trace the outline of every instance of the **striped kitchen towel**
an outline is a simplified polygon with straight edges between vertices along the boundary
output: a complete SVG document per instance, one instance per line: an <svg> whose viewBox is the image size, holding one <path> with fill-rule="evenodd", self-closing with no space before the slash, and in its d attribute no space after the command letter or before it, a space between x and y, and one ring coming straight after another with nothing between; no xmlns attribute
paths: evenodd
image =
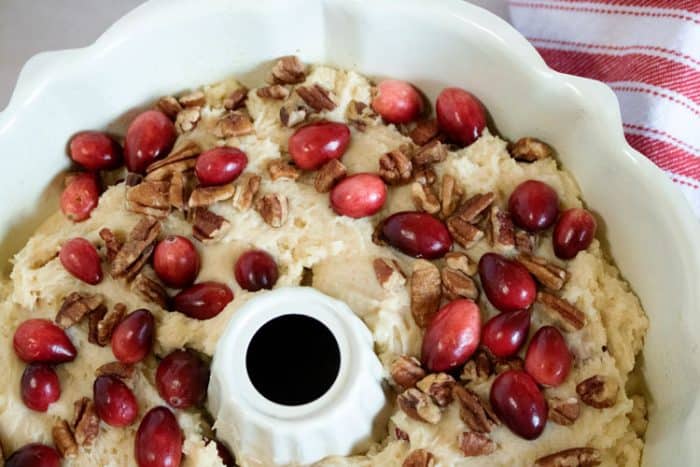
<svg viewBox="0 0 700 467"><path fill-rule="evenodd" d="M700 0L508 0L505 11L513 25L530 40L548 64L555 70L603 81L613 89L619 99L625 134L630 145L649 158L665 172L685 194L696 214L700 217Z"/></svg>

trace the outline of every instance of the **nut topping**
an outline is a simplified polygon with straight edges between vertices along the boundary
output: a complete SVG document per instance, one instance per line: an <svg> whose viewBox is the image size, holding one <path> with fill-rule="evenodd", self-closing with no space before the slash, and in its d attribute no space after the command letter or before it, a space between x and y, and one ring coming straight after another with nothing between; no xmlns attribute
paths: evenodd
<svg viewBox="0 0 700 467"><path fill-rule="evenodd" d="M272 180L285 179L296 180L299 178L300 174L299 170L295 167L288 163L281 160L272 160L267 167L269 173Z"/></svg>
<svg viewBox="0 0 700 467"><path fill-rule="evenodd" d="M419 148L412 159L415 164L420 166L440 162L445 160L447 156L447 149L439 140L434 140Z"/></svg>
<svg viewBox="0 0 700 467"><path fill-rule="evenodd" d="M549 145L535 138L527 137L520 139L514 143L509 144L508 150L512 158L520 161L531 162L550 157L553 155L553 150Z"/></svg>
<svg viewBox="0 0 700 467"><path fill-rule="evenodd" d="M397 427L395 427L394 431L395 439L410 442L410 438L408 434L404 431Z"/></svg>
<svg viewBox="0 0 700 467"><path fill-rule="evenodd" d="M140 296L156 304L162 308L167 310L168 302L168 294L164 287L158 282L149 278L143 272L138 274L132 283L131 288Z"/></svg>
<svg viewBox="0 0 700 467"><path fill-rule="evenodd" d="M98 294L82 294L77 292L73 292L65 297L55 319L56 323L61 327L65 329L75 324L78 324L82 319L102 305L104 298Z"/></svg>
<svg viewBox="0 0 700 467"><path fill-rule="evenodd" d="M159 99L155 107L166 115L172 120L174 120L179 112L183 109L181 105L173 96L164 96Z"/></svg>
<svg viewBox="0 0 700 467"><path fill-rule="evenodd" d="M596 375L579 383L576 387L576 392L584 403L592 407L599 409L609 408L615 405L619 389L618 383L608 376L600 375Z"/></svg>
<svg viewBox="0 0 700 467"><path fill-rule="evenodd" d="M477 272L478 264L465 254L465 253L454 251L453 252L449 252L444 256L447 267L457 270L469 276L474 276Z"/></svg>
<svg viewBox="0 0 700 467"><path fill-rule="evenodd" d="M496 444L485 434L471 431L473 432L463 432L459 438L459 447L465 457L473 457L477 456L488 455L494 452L496 448Z"/></svg>
<svg viewBox="0 0 700 467"><path fill-rule="evenodd" d="M428 451L424 449L418 449L409 453L409 454L403 462L402 467L433 467L435 462L433 454Z"/></svg>
<svg viewBox="0 0 700 467"><path fill-rule="evenodd" d="M460 271L449 267L444 267L441 272L442 284L442 289L443 293L448 300L453 300L459 298L468 298L474 300L478 297L479 291L473 279Z"/></svg>
<svg viewBox="0 0 700 467"><path fill-rule="evenodd" d="M515 246L514 227L510 215L496 206L492 204L489 215L490 237L492 246L497 250L501 252L509 252L513 250Z"/></svg>
<svg viewBox="0 0 700 467"><path fill-rule="evenodd" d="M600 453L596 448L582 447L564 450L535 460L535 467L594 467L601 464L601 458Z"/></svg>
<svg viewBox="0 0 700 467"><path fill-rule="evenodd" d="M112 261L110 271L112 276L116 278L121 277L125 277L129 280L137 274L148 260L153 250L153 244L157 238L161 230L160 223L156 219L149 217L142 217L132 230L128 235L126 241L117 253Z"/></svg>
<svg viewBox="0 0 700 467"><path fill-rule="evenodd" d="M287 197L284 195L276 193L271 193L263 196L256 204L256 209L267 224L274 228L279 228L286 222L288 214L288 204Z"/></svg>
<svg viewBox="0 0 700 467"><path fill-rule="evenodd" d="M345 117L349 124L359 131L365 131L367 127L377 123L377 116L373 111L370 106L360 101L352 100L347 104Z"/></svg>
<svg viewBox="0 0 700 467"><path fill-rule="evenodd" d="M416 383L417 387L426 394L430 396L439 407L445 407L453 401L452 388L455 383L456 383L453 377L445 373L435 373L428 375Z"/></svg>
<svg viewBox="0 0 700 467"><path fill-rule="evenodd" d="M329 192L336 183L344 178L347 172L345 167L341 162L336 159L331 159L320 168L317 172L314 181L314 188L320 193L324 193Z"/></svg>
<svg viewBox="0 0 700 467"><path fill-rule="evenodd" d="M518 252L526 254L533 254L533 253L537 246L537 236L523 230L517 230L515 233L515 246Z"/></svg>
<svg viewBox="0 0 700 467"><path fill-rule="evenodd" d="M428 143L438 135L439 131L438 125L436 119L430 119L428 120L424 120L417 122L416 126L410 131L408 135L417 146L422 146Z"/></svg>
<svg viewBox="0 0 700 467"><path fill-rule="evenodd" d="M227 113L218 120L214 129L213 134L218 137L221 138L237 137L249 134L253 132L253 124L249 117L239 111L233 111Z"/></svg>
<svg viewBox="0 0 700 467"><path fill-rule="evenodd" d="M201 147L196 143L192 141L188 141L172 151L165 158L155 161L146 168L148 180L166 180L173 172L178 171L182 172L193 168L197 157L202 151Z"/></svg>
<svg viewBox="0 0 700 467"><path fill-rule="evenodd" d="M95 377L107 375L113 375L117 377L122 379L126 379L131 378L134 372L134 365L130 364L126 364L118 361L114 361L102 365L95 370Z"/></svg>
<svg viewBox="0 0 700 467"><path fill-rule="evenodd" d="M223 101L223 105L226 110L235 110L243 106L247 97L248 89L244 87L242 87L235 90L227 97Z"/></svg>
<svg viewBox="0 0 700 467"><path fill-rule="evenodd" d="M257 89L256 93L258 97L270 99L281 100L285 99L289 96L290 92L286 87L278 84L273 84L273 85L262 87Z"/></svg>
<svg viewBox="0 0 700 467"><path fill-rule="evenodd" d="M55 423L52 429L52 434L53 442L62 458L71 458L76 456L78 452L78 447L67 421L62 419Z"/></svg>
<svg viewBox="0 0 700 467"><path fill-rule="evenodd" d="M470 360L466 362L460 375L460 380L466 384L471 383L480 383L485 381L493 374L493 368L491 360L486 352L482 350L477 350Z"/></svg>
<svg viewBox="0 0 700 467"><path fill-rule="evenodd" d="M171 206L169 196L170 183L167 181L158 181L146 179L141 183L127 189L126 194L127 203L126 208L131 211L147 215L158 218L165 218L169 213Z"/></svg>
<svg viewBox="0 0 700 467"><path fill-rule="evenodd" d="M568 426L573 424L578 418L580 414L580 405L576 397L563 398L553 397L547 400L549 409L548 419L560 425Z"/></svg>
<svg viewBox="0 0 700 467"><path fill-rule="evenodd" d="M297 56L285 56L280 58L271 70L270 82L278 84L295 84L303 82L305 80L306 74L305 66Z"/></svg>
<svg viewBox="0 0 700 467"><path fill-rule="evenodd" d="M523 370L524 366L524 361L519 357L515 356L515 357L504 358L500 359L494 359L493 365L494 373L497 375L509 370Z"/></svg>
<svg viewBox="0 0 700 467"><path fill-rule="evenodd" d="M415 169L413 173L413 180L423 185L433 185L435 182L437 177L432 167L428 166L423 166Z"/></svg>
<svg viewBox="0 0 700 467"><path fill-rule="evenodd" d="M88 398L84 397L74 403L74 417L72 425L74 430L74 434L75 440L78 445L91 445L99 433L99 425L100 421L95 409L93 401Z"/></svg>
<svg viewBox="0 0 700 467"><path fill-rule="evenodd" d="M424 378L426 373L421 366L420 362L417 358L410 356L401 356L392 362L390 373L395 383L404 389L408 389L414 387L418 381Z"/></svg>
<svg viewBox="0 0 700 467"><path fill-rule="evenodd" d="M195 208L191 211L192 215L193 235L195 238L201 241L214 240L222 236L227 231L231 224L224 218L205 208L201 207L199 208Z"/></svg>
<svg viewBox="0 0 700 467"><path fill-rule="evenodd" d="M98 342L98 323L104 318L107 313L107 308L103 306L104 307L99 307L88 315L88 342L99 345Z"/></svg>
<svg viewBox="0 0 700 467"><path fill-rule="evenodd" d="M178 98L179 103L184 107L200 107L206 104L206 99L205 94L200 90L198 90L182 96Z"/></svg>
<svg viewBox="0 0 700 467"><path fill-rule="evenodd" d="M280 120L283 125L290 128L295 126L305 121L311 112L311 110L307 104L298 96L293 96L288 99L285 102L280 108L279 115Z"/></svg>
<svg viewBox="0 0 700 467"><path fill-rule="evenodd" d="M400 149L396 149L385 154L379 159L379 174L386 183L393 185L404 183L409 181L411 177L413 166L411 161L406 152Z"/></svg>
<svg viewBox="0 0 700 467"><path fill-rule="evenodd" d="M205 207L210 206L218 202L232 198L235 194L236 188L233 184L226 184L226 185L198 187L193 190L188 201L188 206L191 208Z"/></svg>
<svg viewBox="0 0 700 467"><path fill-rule="evenodd" d="M436 266L428 261L424 260L416 260L413 265L413 269L410 286L411 306L411 311L416 324L422 328L426 327L438 309L441 297L441 283L440 272Z"/></svg>
<svg viewBox="0 0 700 467"><path fill-rule="evenodd" d="M417 209L423 211L433 214L435 214L440 211L440 202L432 189L429 185L423 185L417 182L411 184L412 194L412 199Z"/></svg>
<svg viewBox="0 0 700 467"><path fill-rule="evenodd" d="M557 322L565 331L570 332L582 329L586 323L586 317L584 313L579 310L567 301L552 294L540 291L537 296L537 300L542 306L539 308L544 311L549 317Z"/></svg>
<svg viewBox="0 0 700 467"><path fill-rule="evenodd" d="M257 175L251 174L243 174L236 185L236 191L233 198L233 204L236 209L240 211L245 211L251 208L255 196L259 190L261 178Z"/></svg>
<svg viewBox="0 0 700 467"><path fill-rule="evenodd" d="M296 88L296 92L304 101L308 105L317 112L324 110L330 111L334 110L337 106L333 99L329 90L318 84L314 84L310 86L301 86Z"/></svg>
<svg viewBox="0 0 700 467"><path fill-rule="evenodd" d="M403 286L406 282L406 278L396 260L381 258L375 258L373 261L373 267L377 280L382 287L386 289L392 289L398 286Z"/></svg>
<svg viewBox="0 0 700 467"><path fill-rule="evenodd" d="M441 212L444 217L448 217L453 214L456 208L460 202L463 194L463 191L461 187L457 185L455 178L450 175L446 174L442 177L440 194L441 204Z"/></svg>
<svg viewBox="0 0 700 467"><path fill-rule="evenodd" d="M438 423L441 417L441 413L439 407L426 394L415 388L409 388L397 397L398 406L410 417L416 420L422 421L433 424Z"/></svg>
<svg viewBox="0 0 700 467"><path fill-rule="evenodd" d="M177 173L173 173L170 181L169 194L169 200L172 207L176 209L184 210L186 205L185 200L185 189L186 181L184 175L181 173L175 172Z"/></svg>
<svg viewBox="0 0 700 467"><path fill-rule="evenodd" d="M555 290L561 289L568 278L568 274L566 270L548 262L545 258L533 256L526 254L520 254L517 259L541 284L550 289Z"/></svg>
<svg viewBox="0 0 700 467"><path fill-rule="evenodd" d="M90 333L95 335L95 341L90 340L90 342L94 343L100 346L106 346L110 341L113 331L126 315L127 313L127 309L125 305L121 303L117 303L112 309L107 312L100 320L95 323L96 330Z"/></svg>
<svg viewBox="0 0 700 467"><path fill-rule="evenodd" d="M482 194L478 194L471 197L457 209L454 215L459 217L466 222L473 224L477 223L480 219L481 214L493 203L495 196L492 192Z"/></svg>
<svg viewBox="0 0 700 467"><path fill-rule="evenodd" d="M466 249L470 248L480 241L484 236L484 232L475 227L460 216L454 215L447 219L446 225L449 231L455 241L461 246Z"/></svg>
<svg viewBox="0 0 700 467"><path fill-rule="evenodd" d="M476 393L456 383L453 387L453 397L460 403L460 416L465 423L472 431L480 433L490 433L492 428L500 423L498 419L486 402L482 400Z"/></svg>
<svg viewBox="0 0 700 467"><path fill-rule="evenodd" d="M201 117L201 111L200 107L188 107L179 112L176 117L175 124L177 131L181 134L191 131L195 128Z"/></svg>

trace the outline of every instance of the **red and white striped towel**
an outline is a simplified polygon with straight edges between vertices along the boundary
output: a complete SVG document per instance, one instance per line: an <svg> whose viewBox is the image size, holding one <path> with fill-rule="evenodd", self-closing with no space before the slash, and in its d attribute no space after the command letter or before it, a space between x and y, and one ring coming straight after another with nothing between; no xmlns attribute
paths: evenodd
<svg viewBox="0 0 700 467"><path fill-rule="evenodd" d="M696 214L700 217L700 0L508 0L506 10L512 24L531 41L549 65L555 70L606 82L616 93L620 102L625 134L630 145L652 160L673 180L689 201Z"/></svg>

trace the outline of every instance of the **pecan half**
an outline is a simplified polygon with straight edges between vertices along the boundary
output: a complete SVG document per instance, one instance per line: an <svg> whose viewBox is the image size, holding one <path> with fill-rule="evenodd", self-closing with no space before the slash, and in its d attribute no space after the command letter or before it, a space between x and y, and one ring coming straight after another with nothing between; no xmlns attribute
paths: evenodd
<svg viewBox="0 0 700 467"><path fill-rule="evenodd" d="M378 116L368 105L359 101L353 100L348 103L346 108L345 117L349 124L359 131L365 131L367 127L377 123Z"/></svg>
<svg viewBox="0 0 700 467"><path fill-rule="evenodd" d="M576 397L569 397L565 399L557 397L552 397L547 399L549 411L548 412L548 419L560 425L568 426L573 424L578 418L580 414L580 405Z"/></svg>
<svg viewBox="0 0 700 467"><path fill-rule="evenodd" d="M409 453L403 462L402 467L433 467L435 463L434 455L428 451L424 449L418 449Z"/></svg>
<svg viewBox="0 0 700 467"><path fill-rule="evenodd" d="M346 167L341 162L336 159L332 159L324 164L317 172L314 181L314 188L320 193L325 193L330 191L335 184L346 176L347 172Z"/></svg>
<svg viewBox="0 0 700 467"><path fill-rule="evenodd" d="M430 396L439 407L445 407L453 401L452 388L456 382L453 377L445 373L436 373L428 375L416 383L417 387L426 394Z"/></svg>
<svg viewBox="0 0 700 467"><path fill-rule="evenodd" d="M533 254L537 246L537 238L536 234L532 234L523 230L516 230L515 235L515 246L518 252L528 254Z"/></svg>
<svg viewBox="0 0 700 467"><path fill-rule="evenodd" d="M417 182L411 184L412 198L414 204L418 210L427 212L434 215L440 211L441 205L439 200L432 188L428 185L423 185Z"/></svg>
<svg viewBox="0 0 700 467"><path fill-rule="evenodd" d="M493 373L493 366L491 360L486 352L482 350L477 350L471 358L471 359L466 362L460 375L460 380L466 384L471 383L480 383L486 381Z"/></svg>
<svg viewBox="0 0 700 467"><path fill-rule="evenodd" d="M73 292L65 297L55 319L56 323L64 329L78 323L90 313L94 311L103 304L104 298L101 294L84 294L77 292Z"/></svg>
<svg viewBox="0 0 700 467"><path fill-rule="evenodd" d="M413 172L413 180L423 185L433 185L437 179L435 172L431 166L425 166L416 168Z"/></svg>
<svg viewBox="0 0 700 467"><path fill-rule="evenodd" d="M453 397L460 403L460 417L464 422L472 431L480 433L490 433L491 429L500 423L498 419L486 402L481 399L477 394L461 385L455 384L453 387Z"/></svg>
<svg viewBox="0 0 700 467"><path fill-rule="evenodd" d="M416 145L421 146L425 145L438 136L439 128L436 119L430 119L417 122L415 127L410 131L408 135Z"/></svg>
<svg viewBox="0 0 700 467"><path fill-rule="evenodd" d="M455 214L447 219L446 225L454 240L461 246L466 249L470 248L480 241L484 236L484 232L463 219L461 216Z"/></svg>
<svg viewBox="0 0 700 467"><path fill-rule="evenodd" d="M419 390L415 388L409 388L397 397L397 403L401 410L413 419L433 424L438 423L441 417L441 412L438 406L432 401L430 397Z"/></svg>
<svg viewBox="0 0 700 467"><path fill-rule="evenodd" d="M462 252L452 251L454 252L449 252L444 256L447 267L457 270L469 276L474 276L477 272L478 264L469 257L469 256Z"/></svg>
<svg viewBox="0 0 700 467"><path fill-rule="evenodd" d="M373 267L377 280L382 287L386 289L392 289L398 286L403 286L406 282L405 276L396 260L381 258L375 258L373 261Z"/></svg>
<svg viewBox="0 0 700 467"><path fill-rule="evenodd" d="M271 179L273 180L284 179L297 180L301 174L297 168L290 164L281 160L273 160L267 165L267 169Z"/></svg>
<svg viewBox="0 0 700 467"><path fill-rule="evenodd" d="M227 185L207 186L201 186L194 189L191 194L188 201L188 206L191 208L205 207L210 206L218 202L232 198L235 194L236 188L233 184L225 184Z"/></svg>
<svg viewBox="0 0 700 467"><path fill-rule="evenodd" d="M440 273L437 267L428 261L420 259L414 262L410 286L411 308L412 315L417 325L423 328L427 326L433 316L437 312L441 298L441 280Z"/></svg>
<svg viewBox="0 0 700 467"><path fill-rule="evenodd" d="M600 465L602 461L600 453L597 449L586 447L579 447L565 450L539 458L535 462L535 467L594 467Z"/></svg>
<svg viewBox="0 0 700 467"><path fill-rule="evenodd" d="M288 201L286 196L278 193L270 193L261 197L256 204L256 209L267 224L274 228L279 228L286 222L288 215Z"/></svg>
<svg viewBox="0 0 700 467"><path fill-rule="evenodd" d="M124 277L129 280L137 274L148 260L153 250L153 245L161 230L161 226L157 219L149 217L142 217L128 235L126 241L115 256L111 264L110 273L114 278Z"/></svg>
<svg viewBox="0 0 700 467"><path fill-rule="evenodd" d="M424 369L421 366L420 362L417 358L410 356L401 356L392 362L390 371L393 381L403 389L408 389L414 387L418 381L425 377L426 373Z"/></svg>
<svg viewBox="0 0 700 467"><path fill-rule="evenodd" d="M514 227L510 215L496 206L492 204L489 214L489 221L491 245L499 252L509 252L514 250L515 246Z"/></svg>
<svg viewBox="0 0 700 467"><path fill-rule="evenodd" d="M446 146L442 144L439 140L434 140L417 149L417 150L413 157L413 161L415 164L420 166L440 162L445 160L447 156L447 151Z"/></svg>
<svg viewBox="0 0 700 467"><path fill-rule="evenodd" d="M495 194L492 192L481 194L477 194L471 197L456 209L454 215L459 217L466 222L474 224L480 220L480 216L489 208L495 199Z"/></svg>
<svg viewBox="0 0 700 467"><path fill-rule="evenodd" d="M213 132L214 135L220 138L238 137L252 133L254 129L252 122L248 116L238 111L232 111L222 116L217 122Z"/></svg>
<svg viewBox="0 0 700 467"><path fill-rule="evenodd" d="M172 96L162 96L156 104L156 108L162 112L172 120L174 120L179 112L182 110L182 106L177 99Z"/></svg>
<svg viewBox="0 0 700 467"><path fill-rule="evenodd" d="M381 156L379 160L379 175L387 184L394 185L408 182L411 178L413 166L411 160L404 150L396 149Z"/></svg>
<svg viewBox="0 0 700 467"><path fill-rule="evenodd" d="M567 301L552 294L541 291L537 293L537 302L543 306L539 307L564 330L570 332L582 329L586 323L586 315Z"/></svg>
<svg viewBox="0 0 700 467"><path fill-rule="evenodd" d="M193 230L193 236L201 241L215 240L223 236L230 226L230 223L224 218L205 208L199 207L201 208L196 208L191 211Z"/></svg>
<svg viewBox="0 0 700 467"><path fill-rule="evenodd" d="M170 181L159 181L146 179L140 184L127 188L126 195L126 208L133 212L149 215L158 218L162 218L167 217L171 207L169 196Z"/></svg>
<svg viewBox="0 0 700 467"><path fill-rule="evenodd" d="M138 295L156 304L164 309L168 309L168 295L166 289L158 282L148 277L142 272L137 275L133 281L131 287Z"/></svg>
<svg viewBox="0 0 700 467"><path fill-rule="evenodd" d="M71 458L76 456L78 452L78 446L72 433L69 425L66 420L61 419L56 422L52 428L52 434L53 442L62 458Z"/></svg>
<svg viewBox="0 0 700 467"><path fill-rule="evenodd" d="M553 150L549 145L535 138L525 137L518 140L514 143L509 144L508 150L512 158L521 161L532 162L553 156Z"/></svg>
<svg viewBox="0 0 700 467"><path fill-rule="evenodd" d="M619 389L618 383L610 377L602 375L595 375L579 383L576 387L576 392L584 403L592 407L599 409L609 408L615 405Z"/></svg>
<svg viewBox="0 0 700 467"><path fill-rule="evenodd" d="M239 178L239 181L236 185L236 191L233 198L233 207L240 211L245 211L251 208L254 198L258 191L260 186L261 178L260 176L253 174L245 174Z"/></svg>
<svg viewBox="0 0 700 467"><path fill-rule="evenodd" d="M452 215L460 202L463 194L463 190L457 183L456 179L452 176L446 173L442 178L440 191L441 207L441 214L445 217Z"/></svg>
<svg viewBox="0 0 700 467"><path fill-rule="evenodd" d="M275 65L272 68L269 80L270 82L280 84L296 84L305 80L306 74L306 68L298 57L289 55L279 58Z"/></svg>
<svg viewBox="0 0 700 467"><path fill-rule="evenodd" d="M187 107L178 113L176 117L175 124L176 130L181 134L191 131L195 128L201 117L201 111L200 107Z"/></svg>
<svg viewBox="0 0 700 467"><path fill-rule="evenodd" d="M307 104L298 96L293 95L289 99L288 98L280 108L279 115L280 120L283 125L290 128L295 126L307 120L311 110Z"/></svg>
<svg viewBox="0 0 700 467"><path fill-rule="evenodd" d="M186 186L186 180L184 174L179 172L177 172L172 174L170 181L169 194L169 200L172 207L180 210L184 210L186 206L185 200L186 198L185 192Z"/></svg>
<svg viewBox="0 0 700 467"><path fill-rule="evenodd" d="M291 92L285 86L278 84L274 84L272 85L258 88L256 91L257 96L268 99L282 100L287 98Z"/></svg>
<svg viewBox="0 0 700 467"><path fill-rule="evenodd" d="M90 445L95 440L99 433L99 426L100 420L97 414L93 401L88 398L84 397L74 403L75 411L73 424L75 441L79 445Z"/></svg>
<svg viewBox="0 0 700 467"><path fill-rule="evenodd" d="M197 90L190 93L184 95L178 98L179 103L184 107L200 107L206 104L206 98L204 93L200 90Z"/></svg>
<svg viewBox="0 0 700 467"><path fill-rule="evenodd" d="M156 161L149 165L146 170L147 174L147 179L152 180L166 180L174 172L182 172L194 168L197 157L202 151L201 146L195 142L190 140L172 150L165 158Z"/></svg>
<svg viewBox="0 0 700 467"><path fill-rule="evenodd" d="M453 300L459 298L468 298L474 300L478 297L479 291L476 284L472 278L460 271L449 267L444 267L441 272L442 286L443 293L448 300Z"/></svg>
<svg viewBox="0 0 700 467"><path fill-rule="evenodd" d="M471 431L469 432L463 432L460 436L458 441L460 449L465 457L471 457L488 455L494 452L496 448L496 444L486 434Z"/></svg>
<svg viewBox="0 0 700 467"><path fill-rule="evenodd" d="M549 262L545 258L524 254L519 254L517 259L541 284L550 289L555 290L560 290L568 279L568 274L566 270Z"/></svg>
<svg viewBox="0 0 700 467"><path fill-rule="evenodd" d="M127 313L127 307L122 303L116 303L114 307L105 314L96 324L95 336L96 338L94 343L100 346L106 346L110 341L113 331L126 315Z"/></svg>
<svg viewBox="0 0 700 467"><path fill-rule="evenodd" d="M494 373L497 375L509 370L522 370L524 367L524 362L521 357L514 356L516 357L500 358L494 359L493 364Z"/></svg>
<svg viewBox="0 0 700 467"><path fill-rule="evenodd" d="M227 110L235 110L243 106L247 98L248 90L246 87L240 87L232 92L230 95L223 100L223 107Z"/></svg>
<svg viewBox="0 0 700 467"><path fill-rule="evenodd" d="M301 86L296 88L296 92L304 101L308 105L317 112L324 110L330 111L334 110L337 106L333 99L330 91L318 84L314 84L310 86Z"/></svg>
<svg viewBox="0 0 700 467"><path fill-rule="evenodd" d="M130 378L133 374L135 369L134 365L128 364L123 363L118 361L109 362L102 365L95 370L95 376L97 377L105 375L113 375L117 377L122 379L126 379Z"/></svg>

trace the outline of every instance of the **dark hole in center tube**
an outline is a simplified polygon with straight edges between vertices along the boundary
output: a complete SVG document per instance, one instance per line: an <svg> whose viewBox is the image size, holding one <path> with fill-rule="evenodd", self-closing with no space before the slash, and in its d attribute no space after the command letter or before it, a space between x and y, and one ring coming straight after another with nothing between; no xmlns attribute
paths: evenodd
<svg viewBox="0 0 700 467"><path fill-rule="evenodd" d="M249 377L253 385L259 393L272 402L292 406L302 405L318 399L329 390L337 377L340 365L340 354L337 342L328 328L318 320L304 315L291 314L276 318L264 324L254 335L248 347L246 355L246 366Z"/></svg>

